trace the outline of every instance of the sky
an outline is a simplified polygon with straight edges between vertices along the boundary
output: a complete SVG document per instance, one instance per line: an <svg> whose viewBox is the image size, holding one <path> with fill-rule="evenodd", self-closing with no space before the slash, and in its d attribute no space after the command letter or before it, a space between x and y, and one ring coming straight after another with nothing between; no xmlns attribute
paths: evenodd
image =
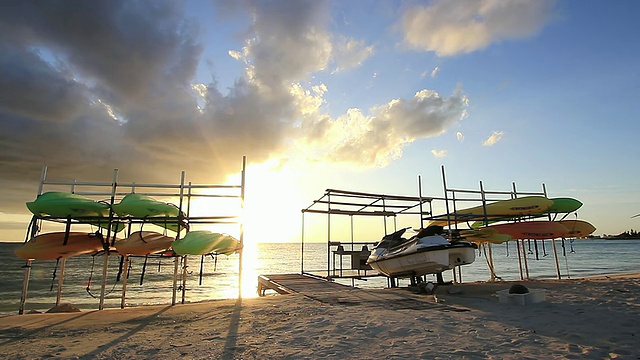
<svg viewBox="0 0 640 360"><path fill-rule="evenodd" d="M447 185L452 188L479 190L511 191L514 181L519 191L541 191L544 183L549 197L572 197L584 202L576 217L593 223L597 234L616 234L640 226L640 192L639 102L640 2L592 0L324 1L128 1L120 0L0 1L0 241L23 241L30 216L24 204L36 197L42 166L47 165L49 180L111 181L114 169L119 170L119 180L152 183L179 183L182 170L192 183L226 183L238 178L243 156L247 156L246 189L246 241L300 241L302 210L330 189L417 196L420 176L423 196L444 197L441 167L445 168Z"/></svg>

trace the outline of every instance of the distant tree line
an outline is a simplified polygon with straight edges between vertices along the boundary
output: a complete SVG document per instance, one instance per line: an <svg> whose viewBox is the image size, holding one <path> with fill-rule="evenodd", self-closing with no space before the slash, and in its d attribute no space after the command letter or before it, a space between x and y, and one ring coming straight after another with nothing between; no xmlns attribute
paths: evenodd
<svg viewBox="0 0 640 360"><path fill-rule="evenodd" d="M604 237L609 238L619 238L623 239L628 238L632 238L636 239L640 238L640 232L638 232L633 229L629 230L631 231L625 231L617 235L611 235L609 236L605 234Z"/></svg>

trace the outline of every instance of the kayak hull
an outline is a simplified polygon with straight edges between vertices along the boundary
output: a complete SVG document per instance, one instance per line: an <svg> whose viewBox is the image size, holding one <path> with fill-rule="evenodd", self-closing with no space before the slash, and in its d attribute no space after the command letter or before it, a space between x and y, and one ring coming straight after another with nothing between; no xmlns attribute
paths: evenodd
<svg viewBox="0 0 640 360"><path fill-rule="evenodd" d="M482 206L477 206L472 208L460 210L446 215L441 215L431 221L428 225L446 226L460 222L484 220L485 216L489 218L492 217L504 217L523 216L544 213L549 207L553 205L553 201L543 196L528 196L519 198L499 201Z"/></svg>
<svg viewBox="0 0 640 360"><path fill-rule="evenodd" d="M128 237L118 241L115 245L116 250L122 255L128 255L143 256L167 251L171 248L171 244L175 239L175 237L169 237L159 233L151 231L138 231L133 233Z"/></svg>
<svg viewBox="0 0 640 360"><path fill-rule="evenodd" d="M15 255L21 259L30 260L53 260L86 254L91 254L103 250L103 239L101 235L92 233L78 232L70 232L65 245L65 232L54 232L39 235L31 239L15 250Z"/></svg>
<svg viewBox="0 0 640 360"><path fill-rule="evenodd" d="M132 193L127 195L117 204L113 205L113 209L119 217L131 217L143 219L153 224L176 232L187 227L179 218L180 212L178 207L172 204L162 202L145 195Z"/></svg>
<svg viewBox="0 0 640 360"><path fill-rule="evenodd" d="M217 253L229 255L240 250L241 246L239 241L233 237L229 235L200 230L201 231L192 231L186 234L183 238L173 241L172 246L174 252L179 255L203 255L213 253Z"/></svg>

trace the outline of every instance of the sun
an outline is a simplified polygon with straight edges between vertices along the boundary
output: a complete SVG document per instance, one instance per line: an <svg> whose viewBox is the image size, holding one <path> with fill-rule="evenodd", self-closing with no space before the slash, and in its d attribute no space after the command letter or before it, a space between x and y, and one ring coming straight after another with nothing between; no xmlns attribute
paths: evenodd
<svg viewBox="0 0 640 360"><path fill-rule="evenodd" d="M274 167L273 164L265 164L248 166L246 173L246 180L245 199L242 220L244 224L244 237L247 242L283 242L298 241L300 230L301 215L300 211L306 198L300 194L300 190L295 181L295 176L288 170Z"/></svg>

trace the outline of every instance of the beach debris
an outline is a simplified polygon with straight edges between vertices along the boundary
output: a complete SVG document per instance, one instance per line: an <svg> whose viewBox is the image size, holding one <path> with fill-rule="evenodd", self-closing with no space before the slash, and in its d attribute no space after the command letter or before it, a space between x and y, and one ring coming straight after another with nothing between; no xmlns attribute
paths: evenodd
<svg viewBox="0 0 640 360"><path fill-rule="evenodd" d="M515 284L511 286L509 290L509 294L525 294L529 293L529 289L525 286L520 284Z"/></svg>
<svg viewBox="0 0 640 360"><path fill-rule="evenodd" d="M68 303L64 303L53 307L47 311L45 312L48 313L64 313L77 312L81 312L81 310L77 307L73 305Z"/></svg>

